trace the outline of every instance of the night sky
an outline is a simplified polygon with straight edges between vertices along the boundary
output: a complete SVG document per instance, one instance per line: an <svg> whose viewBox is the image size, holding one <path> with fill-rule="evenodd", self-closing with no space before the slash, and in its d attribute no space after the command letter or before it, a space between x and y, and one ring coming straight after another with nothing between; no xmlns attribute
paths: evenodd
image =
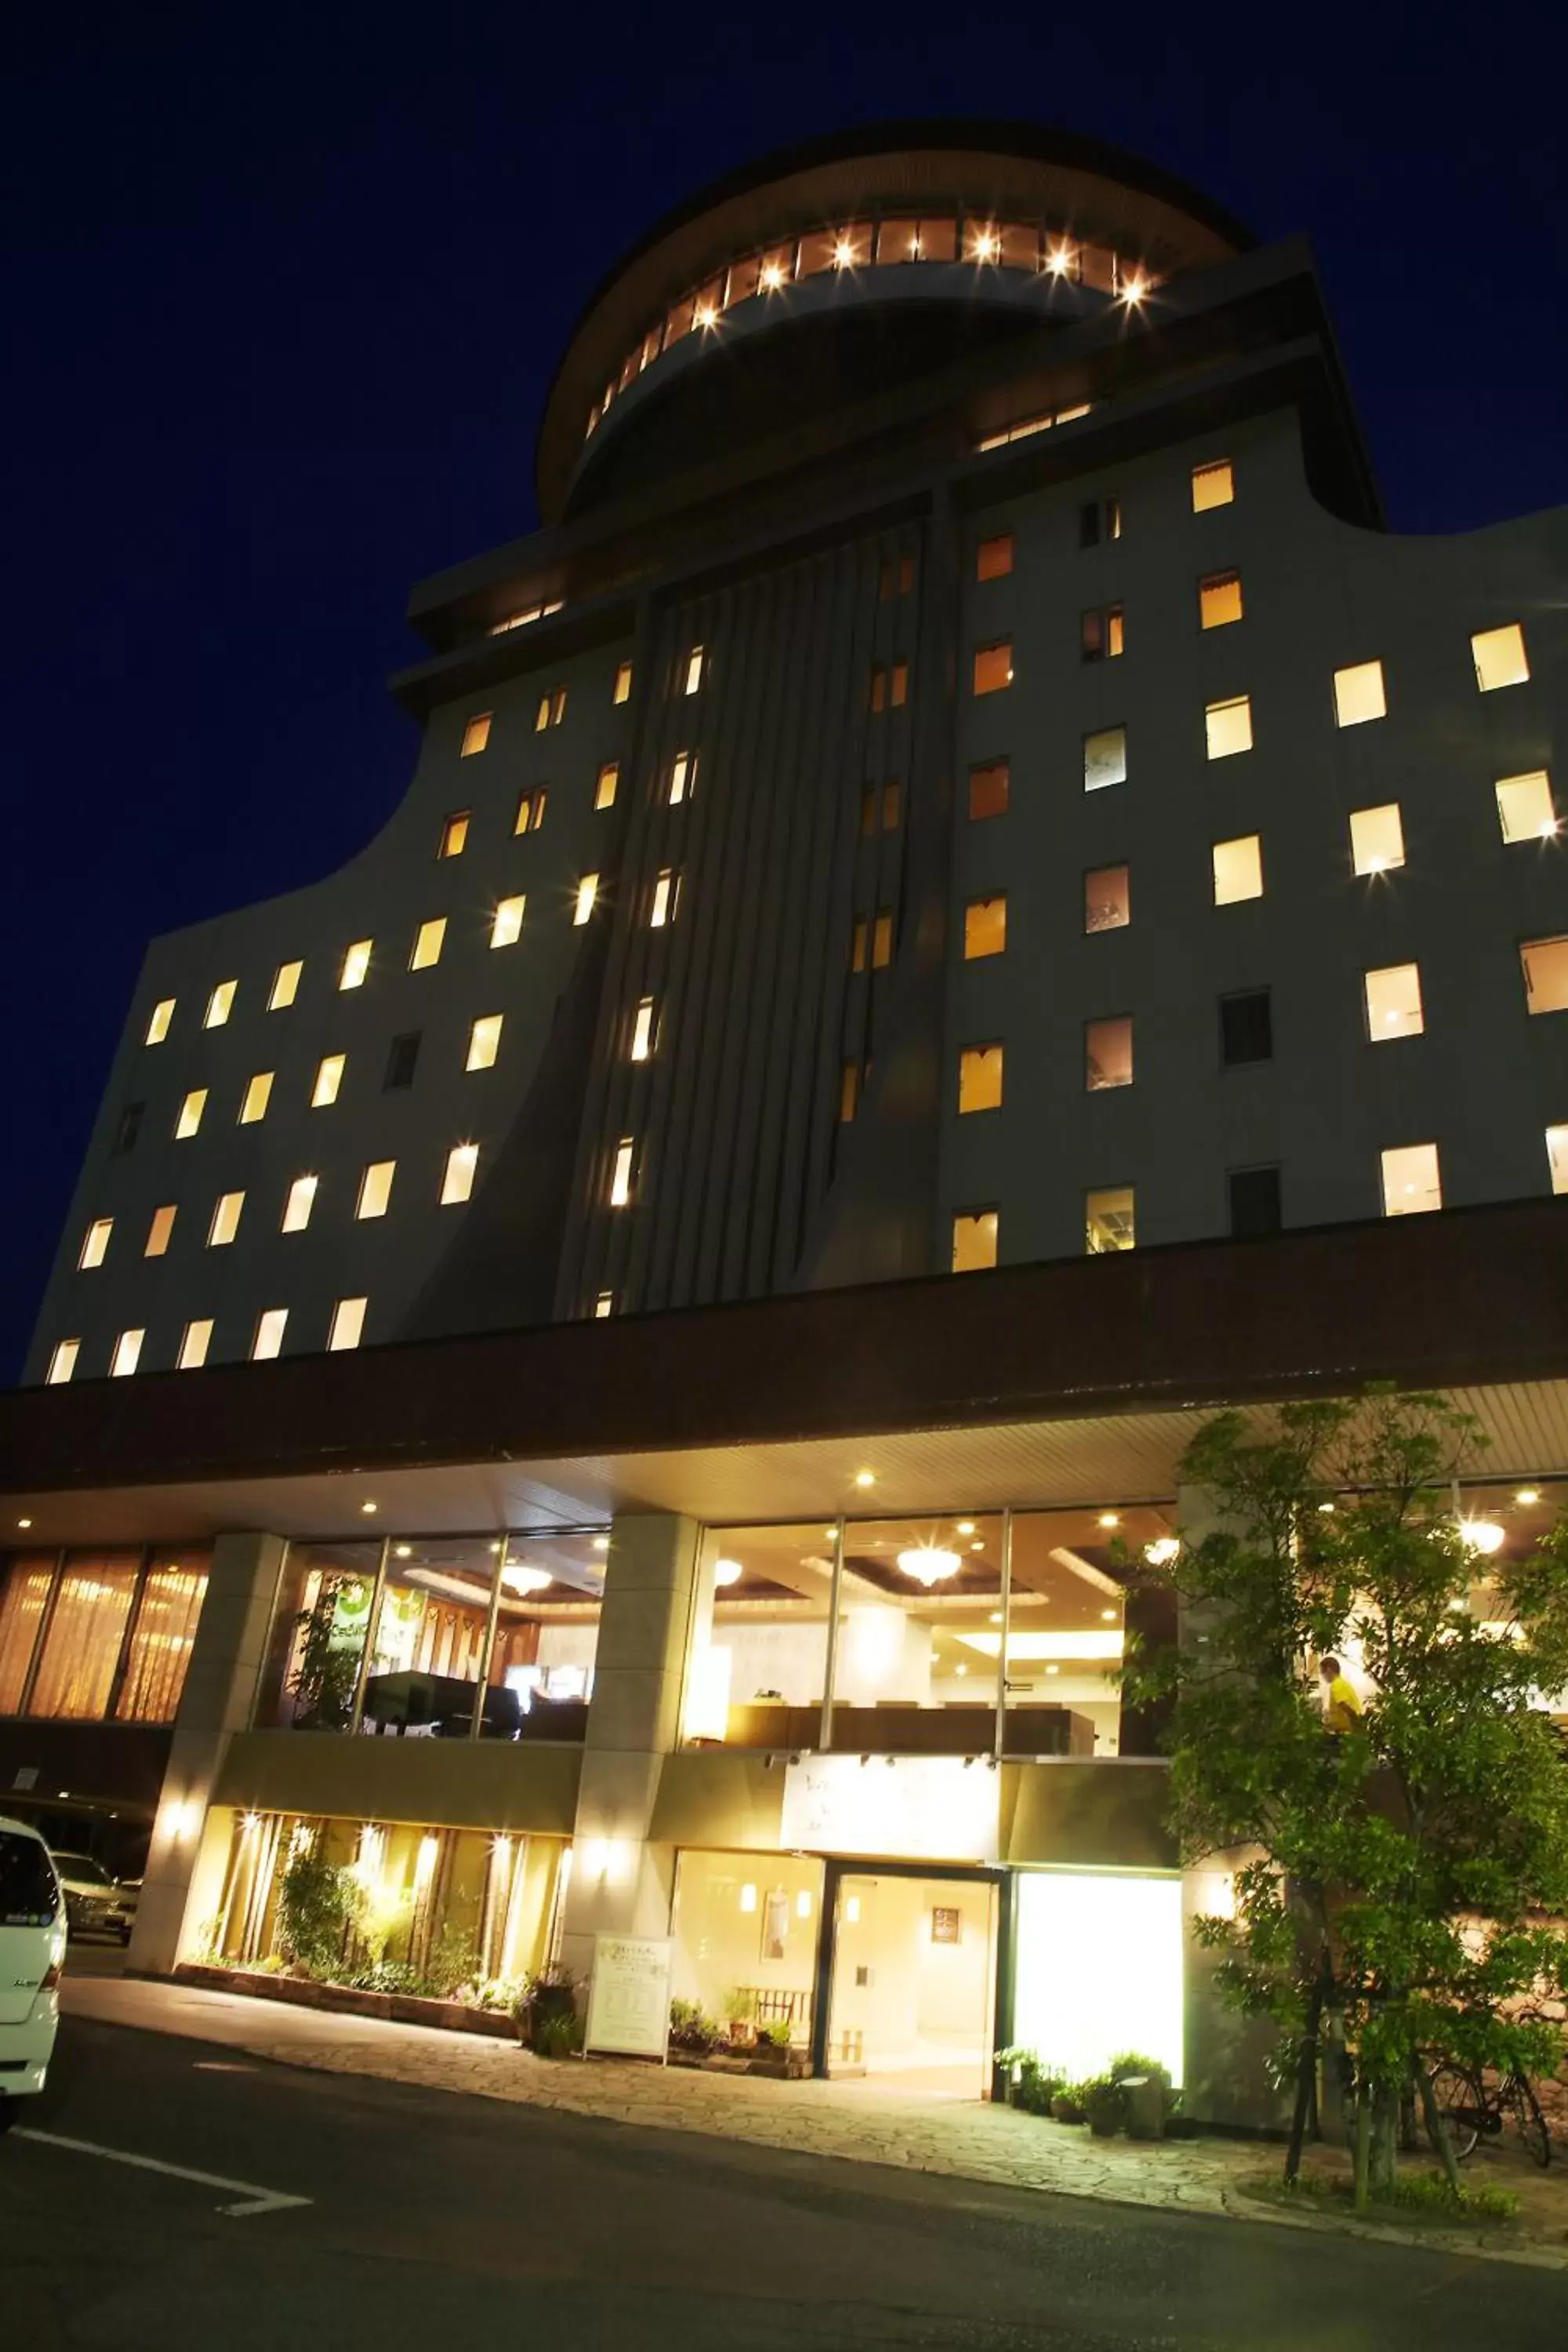
<svg viewBox="0 0 1568 2352"><path fill-rule="evenodd" d="M412 582L531 528L532 438L555 359L583 302L620 250L702 183L778 145L864 121L930 114L1026 115L1124 144L1204 187L1263 236L1310 233L1393 528L1459 530L1568 499L1568 344L1561 98L1568 50L1557 10L1415 8L983 10L562 9L494 5L205 7L121 0L10 19L0 81L0 257L4 291L4 1056L0 1381L15 1378L145 942L152 934L320 877L364 843L404 793L416 743L384 681L418 651L400 617Z"/></svg>

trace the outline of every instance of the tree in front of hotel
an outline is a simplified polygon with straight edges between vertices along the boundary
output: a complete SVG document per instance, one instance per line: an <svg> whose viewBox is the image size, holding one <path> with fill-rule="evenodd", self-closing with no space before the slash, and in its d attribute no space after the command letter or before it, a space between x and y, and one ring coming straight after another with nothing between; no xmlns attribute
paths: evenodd
<svg viewBox="0 0 1568 2352"><path fill-rule="evenodd" d="M1483 1540L1457 1507L1457 1476L1482 1446L1475 1424L1436 1396L1374 1391L1355 1401L1292 1403L1258 1417L1228 1412L1205 1424L1185 1452L1181 1475L1211 1500L1215 1523L1176 1561L1184 1633L1176 1650L1129 1661L1129 1696L1169 1700L1173 1822L1189 1863L1240 1850L1232 1916L1196 1921L1225 1999L1274 2023L1279 2078L1298 2093L1286 2178L1294 2178L1321 2047L1342 2044L1352 2090L1358 2204L1393 2181L1401 2105L1415 2091L1434 2125L1430 2071L1445 2056L1475 2066L1552 2073L1563 2060L1562 2029L1530 2016L1531 2000L1560 1994L1568 1974L1568 1755L1541 1697L1568 1686L1568 1532L1559 1521L1521 1558L1504 1554L1488 1574L1486 1619L1471 1612ZM1359 1656L1371 1685L1361 1717L1334 1734L1321 1711L1320 1659Z"/></svg>

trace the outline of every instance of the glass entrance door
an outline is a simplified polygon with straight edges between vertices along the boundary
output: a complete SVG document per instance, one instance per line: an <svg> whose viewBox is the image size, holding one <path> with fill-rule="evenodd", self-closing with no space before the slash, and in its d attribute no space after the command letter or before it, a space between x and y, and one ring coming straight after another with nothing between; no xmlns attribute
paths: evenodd
<svg viewBox="0 0 1568 2352"><path fill-rule="evenodd" d="M830 2077L861 2077L922 2094L981 2099L989 2095L994 1995L997 1891L993 1881L868 1873L843 1875L837 1888L826 2064Z"/></svg>

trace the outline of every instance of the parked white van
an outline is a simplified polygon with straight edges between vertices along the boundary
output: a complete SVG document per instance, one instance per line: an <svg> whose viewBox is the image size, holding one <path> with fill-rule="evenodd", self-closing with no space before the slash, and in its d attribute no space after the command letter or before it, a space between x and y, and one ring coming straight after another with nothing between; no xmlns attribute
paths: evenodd
<svg viewBox="0 0 1568 2352"><path fill-rule="evenodd" d="M27 1823L0 1816L0 2134L16 2121L22 2098L42 2092L58 2028L58 1986L67 1946L67 1910L56 1867L42 1837Z"/></svg>

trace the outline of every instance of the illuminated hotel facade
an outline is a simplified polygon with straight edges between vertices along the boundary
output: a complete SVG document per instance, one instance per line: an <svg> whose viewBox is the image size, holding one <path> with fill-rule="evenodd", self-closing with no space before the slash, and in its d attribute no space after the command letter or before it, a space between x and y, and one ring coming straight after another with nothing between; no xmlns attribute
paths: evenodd
<svg viewBox="0 0 1568 2352"><path fill-rule="evenodd" d="M678 1994L787 2021L816 2066L984 2085L996 2039L1032 2041L1073 2067L1152 2040L1215 2117L1258 2111L1184 1935L1205 1885L1169 1845L1157 1727L1123 1712L1114 1675L1128 1633L1175 1638L1168 1557L1205 1507L1177 1489L1179 1452L1207 1408L1387 1374L1452 1386L1492 1430L1500 1481L1568 1465L1553 1197L1568 1175L1568 928L1552 772L1565 686L1562 514L1420 541L1385 532L1307 249L1257 244L1199 194L1089 142L956 123L823 142L710 188L623 258L578 321L547 401L536 457L542 529L415 592L426 656L394 684L423 730L411 788L376 840L322 883L154 941L142 971L19 1390L0 1402L0 1472L18 1543L0 1598L0 1785L163 1788L135 1958L262 1957L275 1933L277 1871L303 1826L384 1889L410 1953L459 1932L490 1977L588 1963L600 1927L673 1935Z"/></svg>

